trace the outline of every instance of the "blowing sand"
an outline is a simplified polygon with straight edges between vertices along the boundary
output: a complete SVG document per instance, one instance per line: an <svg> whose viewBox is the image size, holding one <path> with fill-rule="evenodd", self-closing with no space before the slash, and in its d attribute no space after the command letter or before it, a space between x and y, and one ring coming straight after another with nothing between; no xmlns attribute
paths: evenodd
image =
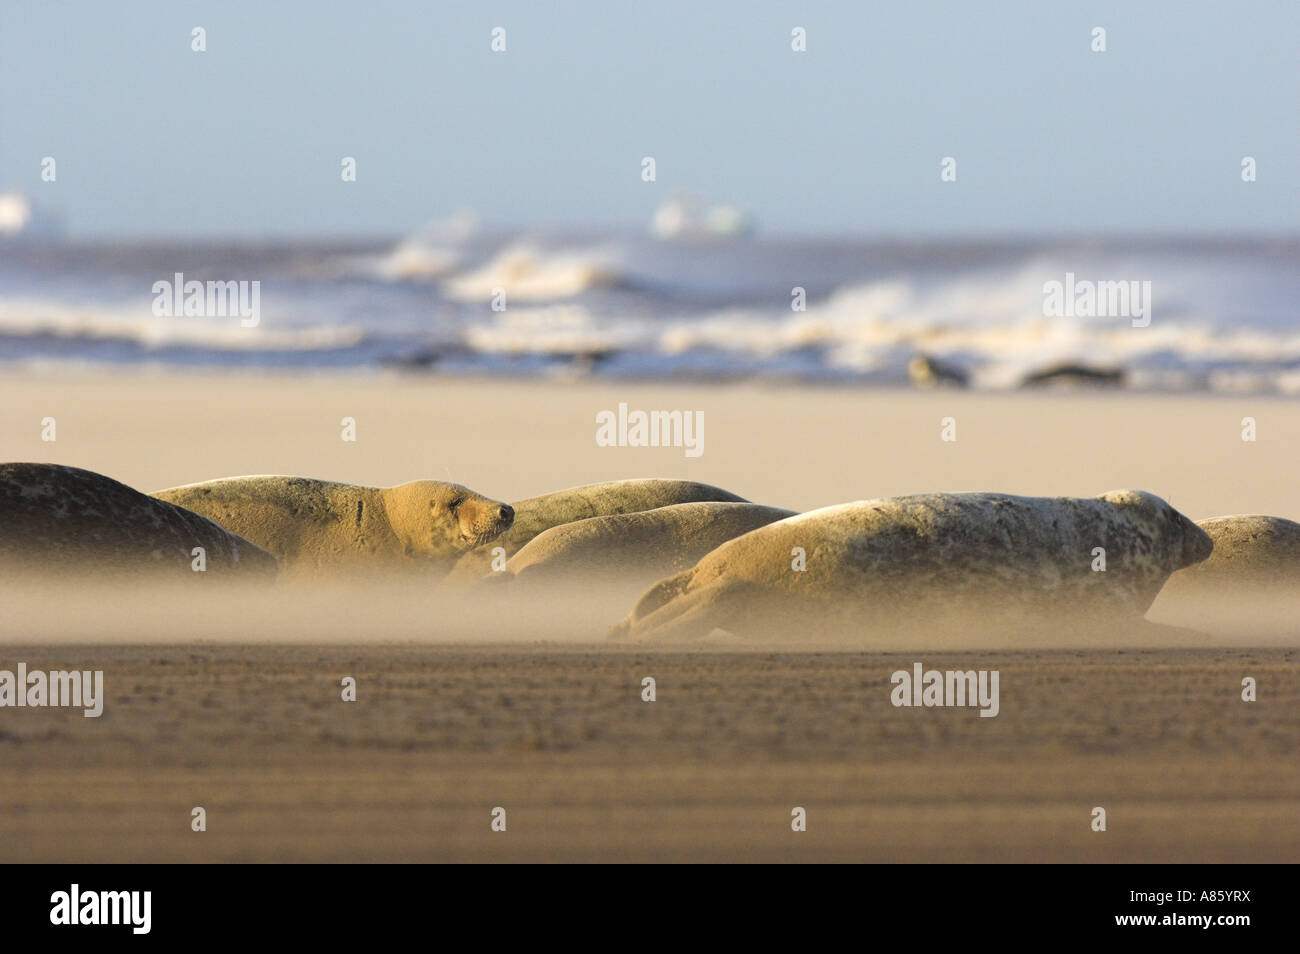
<svg viewBox="0 0 1300 954"><path fill-rule="evenodd" d="M263 593L233 607L207 598L142 604L87 592L20 593L8 588L0 630L0 667L104 669L107 700L99 720L68 709L0 709L0 856L8 860L947 860L1296 861L1300 856L1299 625L1243 626L1194 636L1081 646L959 646L938 635L925 646L874 645L862 651L821 652L805 638L779 647L707 646L687 652L569 642L577 637L540 619L534 630L464 632L426 595L347 589L304 599ZM1194 519L1245 512L1300 518L1294 451L1300 444L1300 404L1275 399L1106 394L985 394L314 376L79 374L8 374L1 383L3 459L58 462L96 470L144 491L239 473L297 474L381 486L418 478L451 479L497 499L513 500L582 483L637 476L681 477L715 484L762 504L801 510L862 498L937 490L1090 496L1123 486L1154 491ZM974 709L907 709L889 705L889 674L919 661L928 668L999 669L1001 713L982 720ZM704 411L704 454L691 459L679 448L598 448L594 415L618 407ZM358 701L340 702L340 678L358 678ZM492 807L508 809L508 832L489 831ZM208 809L208 831L190 831L190 808ZM790 831L792 807L808 808L808 831ZM658 679L658 701L641 702L640 679ZM1258 680L1258 702L1240 700L1244 676ZM1107 808L1107 832L1089 829L1093 807ZM41 442L42 418L57 419L57 442ZM957 442L940 441L942 418L956 418ZM1241 441L1242 417L1257 420L1258 441ZM356 419L357 442L340 441L343 417Z"/></svg>

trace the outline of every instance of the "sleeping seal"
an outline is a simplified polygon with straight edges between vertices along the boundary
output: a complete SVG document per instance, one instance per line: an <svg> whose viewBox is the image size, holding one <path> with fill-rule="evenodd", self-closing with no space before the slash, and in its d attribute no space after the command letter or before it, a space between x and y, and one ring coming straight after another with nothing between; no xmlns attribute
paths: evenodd
<svg viewBox="0 0 1300 954"><path fill-rule="evenodd" d="M250 539L279 558L287 571L295 576L338 569L387 571L400 568L445 573L461 554L495 538L510 526L514 516L511 506L484 497L459 485L434 481L415 481L388 488L375 488L292 476L247 476L215 480L162 490L152 496L201 514Z"/></svg>

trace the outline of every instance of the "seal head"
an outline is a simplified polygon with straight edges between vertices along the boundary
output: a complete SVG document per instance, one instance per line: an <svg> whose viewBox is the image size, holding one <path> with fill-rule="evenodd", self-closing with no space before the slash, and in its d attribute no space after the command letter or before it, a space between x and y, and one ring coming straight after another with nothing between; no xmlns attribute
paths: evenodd
<svg viewBox="0 0 1300 954"><path fill-rule="evenodd" d="M383 501L392 530L410 556L447 556L464 552L493 540L512 526L515 514L512 505L489 499L461 485L426 480L409 482L384 490Z"/></svg>

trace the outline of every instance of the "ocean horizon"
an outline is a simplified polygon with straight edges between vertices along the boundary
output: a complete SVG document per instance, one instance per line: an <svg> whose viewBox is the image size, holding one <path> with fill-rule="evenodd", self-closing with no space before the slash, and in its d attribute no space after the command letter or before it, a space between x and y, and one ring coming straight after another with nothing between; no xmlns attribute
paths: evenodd
<svg viewBox="0 0 1300 954"><path fill-rule="evenodd" d="M862 238L681 233L668 236L630 230L505 230L481 228L472 215L462 215L398 238L9 241L0 245L0 360L11 366L66 364L256 369L262 371L399 369L440 374L707 380L748 379L895 387L954 382L980 390L1008 390L1047 380L1161 391L1300 394L1300 237L1150 237ZM257 321L208 307L185 315L178 283L256 283ZM1134 295L1075 309L1076 290L1091 285ZM1050 301L1052 282L1066 291L1065 309ZM159 307L161 282L178 308Z"/></svg>

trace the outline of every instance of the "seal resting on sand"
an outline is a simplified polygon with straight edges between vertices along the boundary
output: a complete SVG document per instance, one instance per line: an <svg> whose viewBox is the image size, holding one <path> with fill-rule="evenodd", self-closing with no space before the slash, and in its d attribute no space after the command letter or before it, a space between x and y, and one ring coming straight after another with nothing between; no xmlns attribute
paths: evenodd
<svg viewBox="0 0 1300 954"><path fill-rule="evenodd" d="M276 576L277 562L271 554L201 515L144 494L106 476L76 467L36 463L0 463L0 571L6 575L25 572L141 576L186 580L217 576L267 580ZM195 548L202 548L202 573L195 570Z"/></svg>
<svg viewBox="0 0 1300 954"><path fill-rule="evenodd" d="M868 642L875 631L927 633L944 626L960 632L991 631L1004 634L1018 627L1058 627L1140 619L1170 574L1207 558L1214 546L1207 534L1157 496L1127 489L1093 498L1035 498L993 493L931 494L869 500L828 507L773 523L723 544L689 570L654 585L611 635L637 640L690 640L720 628L742 636L799 641ZM1099 570L1097 547L1104 549L1105 570Z"/></svg>
<svg viewBox="0 0 1300 954"><path fill-rule="evenodd" d="M1209 585L1220 582L1235 586L1300 585L1300 523L1278 517L1262 515L1239 515L1213 518L1196 523L1214 542L1214 549L1209 559L1176 574L1170 581L1168 589L1198 583Z"/></svg>
<svg viewBox="0 0 1300 954"><path fill-rule="evenodd" d="M611 590L622 590L623 607L655 581L690 568L707 552L740 535L794 515L794 511L752 503L679 503L635 513L616 513L560 525L538 534L506 563L506 571L517 591L564 586L576 591L598 589L608 596Z"/></svg>
<svg viewBox="0 0 1300 954"><path fill-rule="evenodd" d="M539 534L554 527L593 517L648 511L666 506L694 502L721 502L748 503L745 499L717 487L692 481L668 479L629 479L585 485L514 502L515 520L510 530L488 545L477 549L461 558L446 580L446 584L454 587L471 583L493 571L494 549L503 548L507 560Z"/></svg>
<svg viewBox="0 0 1300 954"><path fill-rule="evenodd" d="M489 499L459 485L434 481L415 481L388 488L368 487L293 476L245 476L186 485L157 492L152 496L204 515L272 552L294 574L337 569L386 571L396 568L445 572L462 553L493 539L510 527L515 513L509 505Z"/></svg>
<svg viewBox="0 0 1300 954"><path fill-rule="evenodd" d="M1231 634L1239 638L1248 633L1274 632L1300 634L1300 523L1275 516L1259 515L1237 515L1212 518L1196 523L1214 542L1214 551L1208 560L1175 573L1161 592L1150 615L1154 619Z"/></svg>

